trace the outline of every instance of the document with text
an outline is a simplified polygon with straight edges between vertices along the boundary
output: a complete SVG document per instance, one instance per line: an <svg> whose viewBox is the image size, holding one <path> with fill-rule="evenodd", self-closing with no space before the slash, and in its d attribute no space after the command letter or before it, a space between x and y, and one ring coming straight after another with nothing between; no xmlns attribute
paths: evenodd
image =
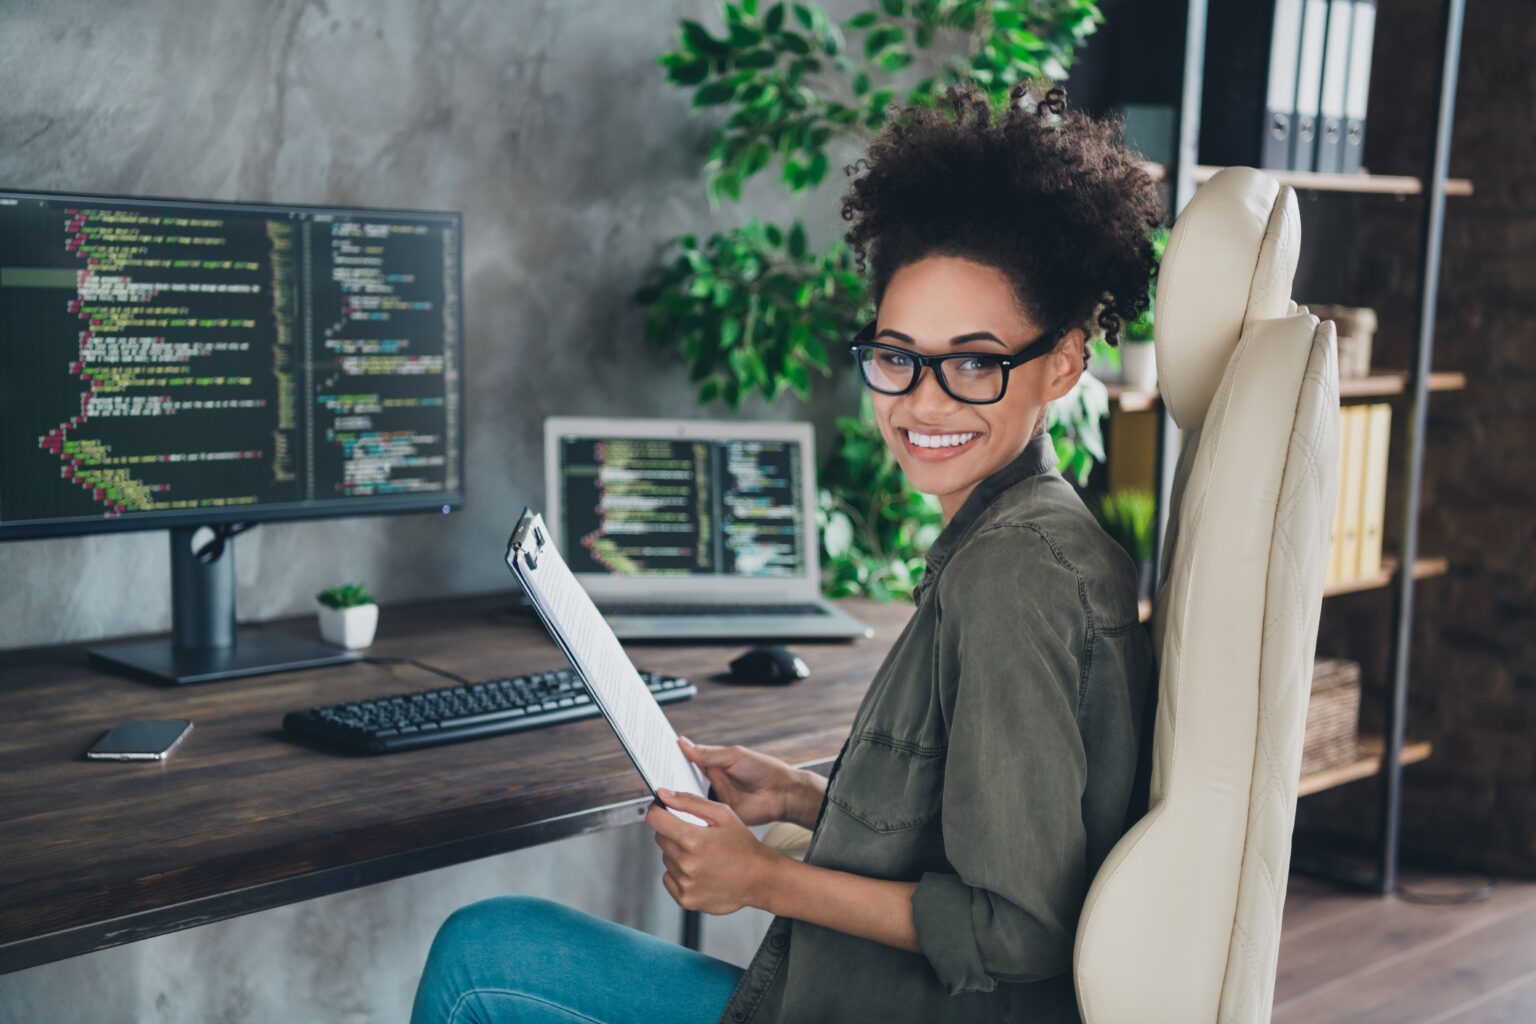
<svg viewBox="0 0 1536 1024"><path fill-rule="evenodd" d="M687 760L678 746L676 732L599 610L565 563L540 515L525 507L510 537L505 560L548 629L585 682L588 690L652 792L660 787L707 797L709 782L698 767ZM708 824L694 815L668 807L670 813L696 824Z"/></svg>

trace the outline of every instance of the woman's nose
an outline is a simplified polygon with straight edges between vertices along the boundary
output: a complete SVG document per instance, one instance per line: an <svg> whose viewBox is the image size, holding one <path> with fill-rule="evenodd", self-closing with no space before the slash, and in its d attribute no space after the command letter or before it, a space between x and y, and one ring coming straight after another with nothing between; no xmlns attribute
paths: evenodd
<svg viewBox="0 0 1536 1024"><path fill-rule="evenodd" d="M939 418L936 414L937 410L950 410L961 403L946 392L938 379L937 370L934 366L926 366L921 368L917 383L907 397L914 410L931 409L936 411L932 415L919 417L933 423Z"/></svg>

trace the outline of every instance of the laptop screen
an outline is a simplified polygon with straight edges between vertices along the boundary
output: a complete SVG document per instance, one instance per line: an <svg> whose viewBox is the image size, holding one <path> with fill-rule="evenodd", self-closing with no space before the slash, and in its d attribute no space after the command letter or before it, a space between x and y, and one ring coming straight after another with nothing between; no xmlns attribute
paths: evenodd
<svg viewBox="0 0 1536 1024"><path fill-rule="evenodd" d="M561 517L559 547L572 572L632 577L670 576L752 578L806 576L802 444L794 440L561 436L557 443Z"/></svg>

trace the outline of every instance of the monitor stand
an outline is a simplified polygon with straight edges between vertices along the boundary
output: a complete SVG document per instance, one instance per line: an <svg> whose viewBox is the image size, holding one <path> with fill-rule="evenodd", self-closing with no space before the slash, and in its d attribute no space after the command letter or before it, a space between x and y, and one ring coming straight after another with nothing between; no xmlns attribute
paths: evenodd
<svg viewBox="0 0 1536 1024"><path fill-rule="evenodd" d="M212 540L193 545L199 527L179 527L170 529L173 614L173 636L166 638L122 642L90 648L89 655L93 661L162 682L181 684L209 682L248 676L351 662L361 657L358 653L272 630L235 626L234 530L227 523L211 528Z"/></svg>

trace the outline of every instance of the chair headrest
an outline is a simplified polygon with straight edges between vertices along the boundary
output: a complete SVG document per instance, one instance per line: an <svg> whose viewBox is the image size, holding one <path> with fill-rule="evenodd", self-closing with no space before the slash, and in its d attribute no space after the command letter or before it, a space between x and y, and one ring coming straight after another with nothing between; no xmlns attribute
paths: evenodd
<svg viewBox="0 0 1536 1024"><path fill-rule="evenodd" d="M1231 166L1216 172L1196 193L1173 225L1159 272L1154 322L1159 389L1172 418L1183 431L1200 427L1241 335L1251 321L1285 316L1295 308L1289 297L1299 251L1300 221L1294 190L1255 168Z"/></svg>

